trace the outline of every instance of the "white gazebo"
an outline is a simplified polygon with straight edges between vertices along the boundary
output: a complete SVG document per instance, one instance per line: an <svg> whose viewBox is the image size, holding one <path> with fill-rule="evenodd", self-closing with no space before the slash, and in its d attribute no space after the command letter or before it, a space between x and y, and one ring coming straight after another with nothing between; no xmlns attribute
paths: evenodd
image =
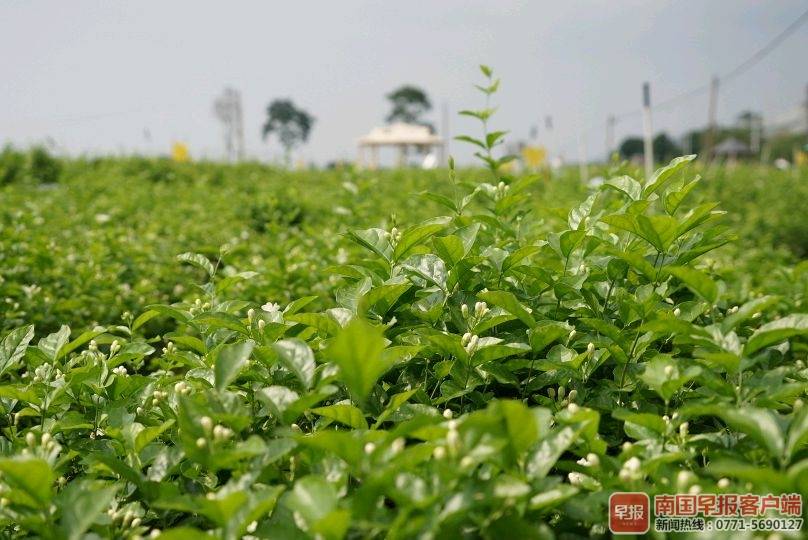
<svg viewBox="0 0 808 540"><path fill-rule="evenodd" d="M365 150L370 148L370 157L369 168L374 169L378 167L378 161L379 147L388 146L399 148L398 165L402 166L406 163L407 151L409 147L414 147L420 151L428 151L435 147L442 152L444 147L444 142L442 138L432 133L429 127L415 124L395 123L389 125L375 128L358 140L358 163L361 168L365 166Z"/></svg>

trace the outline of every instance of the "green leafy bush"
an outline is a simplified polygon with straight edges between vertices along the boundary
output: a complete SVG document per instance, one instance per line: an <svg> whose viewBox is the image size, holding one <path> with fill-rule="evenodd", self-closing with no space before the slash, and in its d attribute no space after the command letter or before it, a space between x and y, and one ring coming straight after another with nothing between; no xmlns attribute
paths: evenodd
<svg viewBox="0 0 808 540"><path fill-rule="evenodd" d="M501 174L505 159L496 153L505 133L488 131L493 111L466 111L482 121L483 136L463 138L478 147L488 173L450 169L448 182L414 202L391 196L407 216L440 207L442 215L410 221L375 215L376 225L352 230L337 244L333 223L358 223L383 200L350 199L368 186L379 196L373 178L347 178L345 214L336 195L299 230L278 228L276 279L306 293L289 298L267 295L258 272L236 269L227 259L250 262L257 253L233 241L224 248L182 253L177 259L199 283L180 298L161 300L118 322L77 332L64 325L47 334L24 322L5 334L0 345L0 404L3 408L0 519L7 535L78 538L89 531L103 537L163 536L185 538L210 530L220 538L473 537L605 537L608 496L614 491L808 493L808 410L805 406L808 315L799 311L804 291L759 296L722 278L721 258L731 236L716 203L695 199L700 181L688 171L694 156L675 159L643 182L627 175L614 176L561 213L552 193L582 189L548 185L546 178ZM195 197L211 186L191 183L172 205L177 216L191 216ZM494 95L499 84L484 67L486 99ZM158 215L147 232L151 243L162 237ZM158 199L176 187L151 184ZM313 229L321 238L305 240Z"/></svg>
<svg viewBox="0 0 808 540"><path fill-rule="evenodd" d="M35 147L29 151L28 160L28 174L34 182L42 184L49 184L56 183L59 179L61 172L61 163L55 158L43 147Z"/></svg>

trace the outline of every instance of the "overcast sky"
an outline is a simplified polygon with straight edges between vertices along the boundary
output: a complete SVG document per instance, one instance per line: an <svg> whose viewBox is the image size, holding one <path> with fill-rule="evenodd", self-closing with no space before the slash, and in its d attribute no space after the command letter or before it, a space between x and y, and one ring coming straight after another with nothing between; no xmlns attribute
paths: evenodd
<svg viewBox="0 0 808 540"><path fill-rule="evenodd" d="M173 140L187 141L193 155L222 156L222 132L212 112L212 102L227 84L241 90L244 102L247 152L262 158L278 157L279 147L261 141L260 132L266 104L275 97L289 97L317 118L309 143L298 152L299 157L319 162L356 156L355 139L383 121L389 109L383 95L405 82L424 87L435 105L431 119L439 126L441 103L449 104L452 135L476 132L478 126L455 115L457 109L479 107L481 98L472 85L480 80L477 64L488 63L503 78L495 127L511 129L510 141L526 138L532 125L539 125L539 138L573 160L578 156L577 138L580 131L590 159L605 151L605 120L608 115L638 108L642 81L650 80L655 103L708 82L712 74L726 72L761 48L807 8L806 0L651 1L647 0L532 1L278 2L0 0L0 141L26 145L52 138L61 152L167 152ZM808 75L808 24L792 35L756 67L721 88L718 117L727 123L746 108L762 111L770 119L793 117L805 98ZM655 128L675 135L706 122L708 97L702 94L654 117ZM642 131L639 116L617 123L617 138ZM553 115L556 141L548 140L542 118ZM466 162L471 153L455 141L451 152Z"/></svg>

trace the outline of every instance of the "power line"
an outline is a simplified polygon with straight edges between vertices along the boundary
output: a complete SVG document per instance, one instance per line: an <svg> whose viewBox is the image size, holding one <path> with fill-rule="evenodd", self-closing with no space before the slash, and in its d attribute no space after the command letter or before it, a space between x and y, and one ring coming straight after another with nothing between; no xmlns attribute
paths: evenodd
<svg viewBox="0 0 808 540"><path fill-rule="evenodd" d="M756 65L774 50L792 34L808 21L808 10L806 10L761 48L724 74L717 77L722 83L735 78L744 73ZM661 101L654 106L654 111L663 111L671 109L681 103L710 92L713 83L707 83ZM614 123L620 120L641 115L643 109L634 109L618 114L610 115L607 120L607 130L614 129ZM603 128L598 124L593 124L581 132L587 134ZM567 142L562 148L569 147L571 143Z"/></svg>
<svg viewBox="0 0 808 540"><path fill-rule="evenodd" d="M801 27L804 23L808 22L808 10L806 10L783 30L759 50L724 74L717 76L722 84L741 75L756 65L781 44L788 37ZM711 82L692 89L662 101L654 106L654 110L666 110L682 102L709 92L711 88ZM637 109L614 115L617 120L641 114L641 109Z"/></svg>

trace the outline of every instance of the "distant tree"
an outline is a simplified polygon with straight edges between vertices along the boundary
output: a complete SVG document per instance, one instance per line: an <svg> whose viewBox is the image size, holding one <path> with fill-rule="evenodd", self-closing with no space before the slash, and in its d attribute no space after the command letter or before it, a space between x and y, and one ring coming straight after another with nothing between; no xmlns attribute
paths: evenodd
<svg viewBox="0 0 808 540"><path fill-rule="evenodd" d="M654 156L655 161L667 161L681 154L681 149L666 133L660 133L652 141ZM621 157L627 159L638 157L644 155L644 142L642 138L638 137L627 137L620 145L618 150Z"/></svg>
<svg viewBox="0 0 808 540"><path fill-rule="evenodd" d="M432 129L432 125L422 120L422 116L431 110L431 103L426 93L421 89L417 87L409 85L405 85L395 90L386 96L391 103L392 109L387 118L387 122L390 123L398 121L406 123L424 125Z"/></svg>
<svg viewBox="0 0 808 540"><path fill-rule="evenodd" d="M285 153L285 159L288 165L291 152L294 147L307 141L310 132L315 119L303 109L298 109L290 99L276 99L267 106L267 118L262 131L264 139L273 134L277 137Z"/></svg>
<svg viewBox="0 0 808 540"><path fill-rule="evenodd" d="M657 135L653 140L653 147L654 159L659 162L666 162L682 154L682 149L664 132Z"/></svg>
<svg viewBox="0 0 808 540"><path fill-rule="evenodd" d="M749 128L751 126L756 122L762 122L763 118L761 114L749 110L745 110L737 116L737 121L738 125L745 128Z"/></svg>
<svg viewBox="0 0 808 540"><path fill-rule="evenodd" d="M643 155L643 139L636 137L630 137L623 140L619 147L619 152L621 157L628 159Z"/></svg>

